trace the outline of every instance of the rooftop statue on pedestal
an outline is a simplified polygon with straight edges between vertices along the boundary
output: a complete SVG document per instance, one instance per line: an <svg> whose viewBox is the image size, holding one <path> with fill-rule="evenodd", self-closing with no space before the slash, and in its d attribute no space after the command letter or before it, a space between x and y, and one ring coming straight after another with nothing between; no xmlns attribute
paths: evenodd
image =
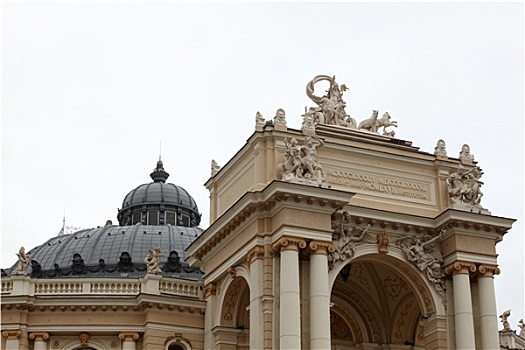
<svg viewBox="0 0 525 350"><path fill-rule="evenodd" d="M28 256L25 252L25 248L21 247L19 251L19 253L15 254L19 257L18 263L16 267L12 273L12 275L27 275L26 269L29 267L30 263L29 257Z"/></svg>

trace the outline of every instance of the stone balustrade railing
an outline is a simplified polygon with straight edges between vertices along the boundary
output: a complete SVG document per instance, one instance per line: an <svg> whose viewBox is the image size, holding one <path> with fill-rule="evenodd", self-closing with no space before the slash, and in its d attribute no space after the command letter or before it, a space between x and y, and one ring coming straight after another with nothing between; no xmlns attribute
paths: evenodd
<svg viewBox="0 0 525 350"><path fill-rule="evenodd" d="M91 279L77 279L73 280L59 279L49 279L41 280L32 278L28 276L14 276L3 278L1 282L1 293L3 297L12 296L22 296L85 295L137 295L141 293L155 294L159 295L164 294L196 298L202 299L202 282L155 276L145 276L147 277L132 280L123 278L112 278L95 280Z"/></svg>

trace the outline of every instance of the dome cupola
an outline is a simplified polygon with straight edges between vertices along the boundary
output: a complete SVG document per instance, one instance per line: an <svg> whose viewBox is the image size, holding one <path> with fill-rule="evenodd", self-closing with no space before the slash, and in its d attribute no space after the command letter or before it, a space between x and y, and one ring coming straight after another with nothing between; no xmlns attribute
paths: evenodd
<svg viewBox="0 0 525 350"><path fill-rule="evenodd" d="M183 188L171 183L165 183L170 175L164 169L163 162L159 159L156 167L150 175L153 182L141 185L128 193L123 200L122 207L119 211L117 216L120 226L140 224L149 225L165 225L169 224L173 226L195 227L200 224L201 216L196 203L192 196Z"/></svg>

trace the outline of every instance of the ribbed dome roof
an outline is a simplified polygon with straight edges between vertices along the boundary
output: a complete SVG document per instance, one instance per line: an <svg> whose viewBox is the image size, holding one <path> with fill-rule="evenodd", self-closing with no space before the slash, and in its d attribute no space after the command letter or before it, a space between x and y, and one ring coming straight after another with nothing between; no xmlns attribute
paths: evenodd
<svg viewBox="0 0 525 350"><path fill-rule="evenodd" d="M34 278L55 278L78 275L80 277L143 277L147 273L144 258L148 255L149 251L159 247L164 255L160 259L163 275L181 278L200 279L203 273L196 269L191 268L184 261L187 257L185 249L204 231L198 227L201 218L196 203L189 193L181 187L165 182L169 175L163 168L163 162L159 160L151 176L153 183L140 185L125 196L122 208L118 213L119 226L109 224L101 228L83 230L70 234L60 234L28 252L32 267L27 272ZM18 265L16 263L9 271ZM2 275L7 272L2 269Z"/></svg>
<svg viewBox="0 0 525 350"><path fill-rule="evenodd" d="M159 211L159 217L154 224L165 224L170 223L168 219L165 220L166 212L170 212L177 216L176 222L170 222L174 224L188 226L192 227L200 224L201 217L196 203L192 196L183 188L171 183L165 183L169 175L164 169L162 161L158 160L156 169L150 174L153 182L141 185L128 193L123 200L122 207L118 214L118 218L120 225L125 225L134 224L138 222L145 224L151 224L146 217L149 210ZM187 218L186 223L182 223L182 214Z"/></svg>
<svg viewBox="0 0 525 350"><path fill-rule="evenodd" d="M166 225L152 226L139 224L132 226L119 226L113 225L100 228L83 230L71 234L61 235L52 238L43 244L34 248L27 253L32 261L32 276L42 278L71 276L75 275L87 277L140 277L146 275L146 267L143 261L149 250L159 247L164 255L160 260L164 267L163 275L192 279L200 279L202 274L199 270L190 268L184 261L187 257L185 250L203 231L197 227L185 227ZM120 264L123 254L130 257L132 264L124 265ZM172 262L174 256L179 263L171 266L167 263L170 257L170 252L176 252L171 254ZM80 258L82 261L82 265L73 266ZM41 272L35 271L36 262Z"/></svg>

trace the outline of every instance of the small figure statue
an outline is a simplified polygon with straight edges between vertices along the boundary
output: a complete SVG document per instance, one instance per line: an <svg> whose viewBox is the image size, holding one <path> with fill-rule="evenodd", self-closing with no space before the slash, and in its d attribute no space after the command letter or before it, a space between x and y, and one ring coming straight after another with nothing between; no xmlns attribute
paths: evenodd
<svg viewBox="0 0 525 350"><path fill-rule="evenodd" d="M483 183L479 179L483 174L482 170L478 166L468 169L460 165L457 171L449 176L447 180L449 196L452 203L460 203L479 208L482 208L480 202L483 195L480 188Z"/></svg>
<svg viewBox="0 0 525 350"><path fill-rule="evenodd" d="M524 339L525 339L525 325L523 319L520 319L518 325L519 328L520 326L520 330L519 337L520 337Z"/></svg>
<svg viewBox="0 0 525 350"><path fill-rule="evenodd" d="M443 261L441 254L434 243L444 238L445 230L444 228L437 237L432 238L428 238L423 241L421 237L404 236L396 241L396 245L400 246L408 260L414 264L418 269L426 274L428 280L433 283L437 291L441 294L444 290L444 283L443 281L444 275L441 268L441 264Z"/></svg>
<svg viewBox="0 0 525 350"><path fill-rule="evenodd" d="M444 140L443 139L439 139L434 150L434 155L443 157L447 157L446 145Z"/></svg>
<svg viewBox="0 0 525 350"><path fill-rule="evenodd" d="M255 117L256 124L256 128L260 127L264 127L266 122L265 123L265 119L259 111L257 111L256 114L256 119Z"/></svg>
<svg viewBox="0 0 525 350"><path fill-rule="evenodd" d="M356 229L356 227L351 224L351 217L348 211L344 211L339 215L341 216L338 223L337 220L337 214L332 223L334 230L333 239L335 248L334 252L329 253L328 260L330 269L333 269L336 263L340 260L345 260L352 257L355 253L355 245L362 241L370 226L370 224L364 229Z"/></svg>
<svg viewBox="0 0 525 350"><path fill-rule="evenodd" d="M462 149L459 154L459 159L461 160L472 161L470 162L474 161L474 156L470 151L470 147L468 144L464 144L462 147Z"/></svg>
<svg viewBox="0 0 525 350"><path fill-rule="evenodd" d="M157 247L152 250L148 249L149 254L145 257L144 262L147 266L147 273L150 274L162 274L162 268L163 266L159 264L159 257L164 256L161 252L161 248Z"/></svg>
<svg viewBox="0 0 525 350"><path fill-rule="evenodd" d="M285 126L287 125L286 120L286 115L285 111L281 108L279 108L278 110L277 108L276 114L274 118L274 125L280 125Z"/></svg>
<svg viewBox="0 0 525 350"><path fill-rule="evenodd" d="M212 159L211 164L211 176L214 176L218 173L221 168L216 161Z"/></svg>
<svg viewBox="0 0 525 350"><path fill-rule="evenodd" d="M16 268L10 273L13 275L23 275L23 276L27 275L26 269L28 268L30 264L30 260L28 255L26 255L25 250L23 246L19 249L19 253L15 254L18 256L18 264Z"/></svg>
<svg viewBox="0 0 525 350"><path fill-rule="evenodd" d="M314 116L310 114L306 111L306 106L305 109L305 113L303 116L303 122L301 128L302 134L308 136L316 136L315 127Z"/></svg>
<svg viewBox="0 0 525 350"><path fill-rule="evenodd" d="M378 120L377 122L378 117L378 113L377 109L372 111L372 115L371 117L360 122L357 128L359 130L365 130L376 133L378 129Z"/></svg>
<svg viewBox="0 0 525 350"><path fill-rule="evenodd" d="M510 316L511 312L510 308L509 310L504 311L502 315L499 316L500 319L503 324L503 331L511 331L510 325L508 321L508 317Z"/></svg>

